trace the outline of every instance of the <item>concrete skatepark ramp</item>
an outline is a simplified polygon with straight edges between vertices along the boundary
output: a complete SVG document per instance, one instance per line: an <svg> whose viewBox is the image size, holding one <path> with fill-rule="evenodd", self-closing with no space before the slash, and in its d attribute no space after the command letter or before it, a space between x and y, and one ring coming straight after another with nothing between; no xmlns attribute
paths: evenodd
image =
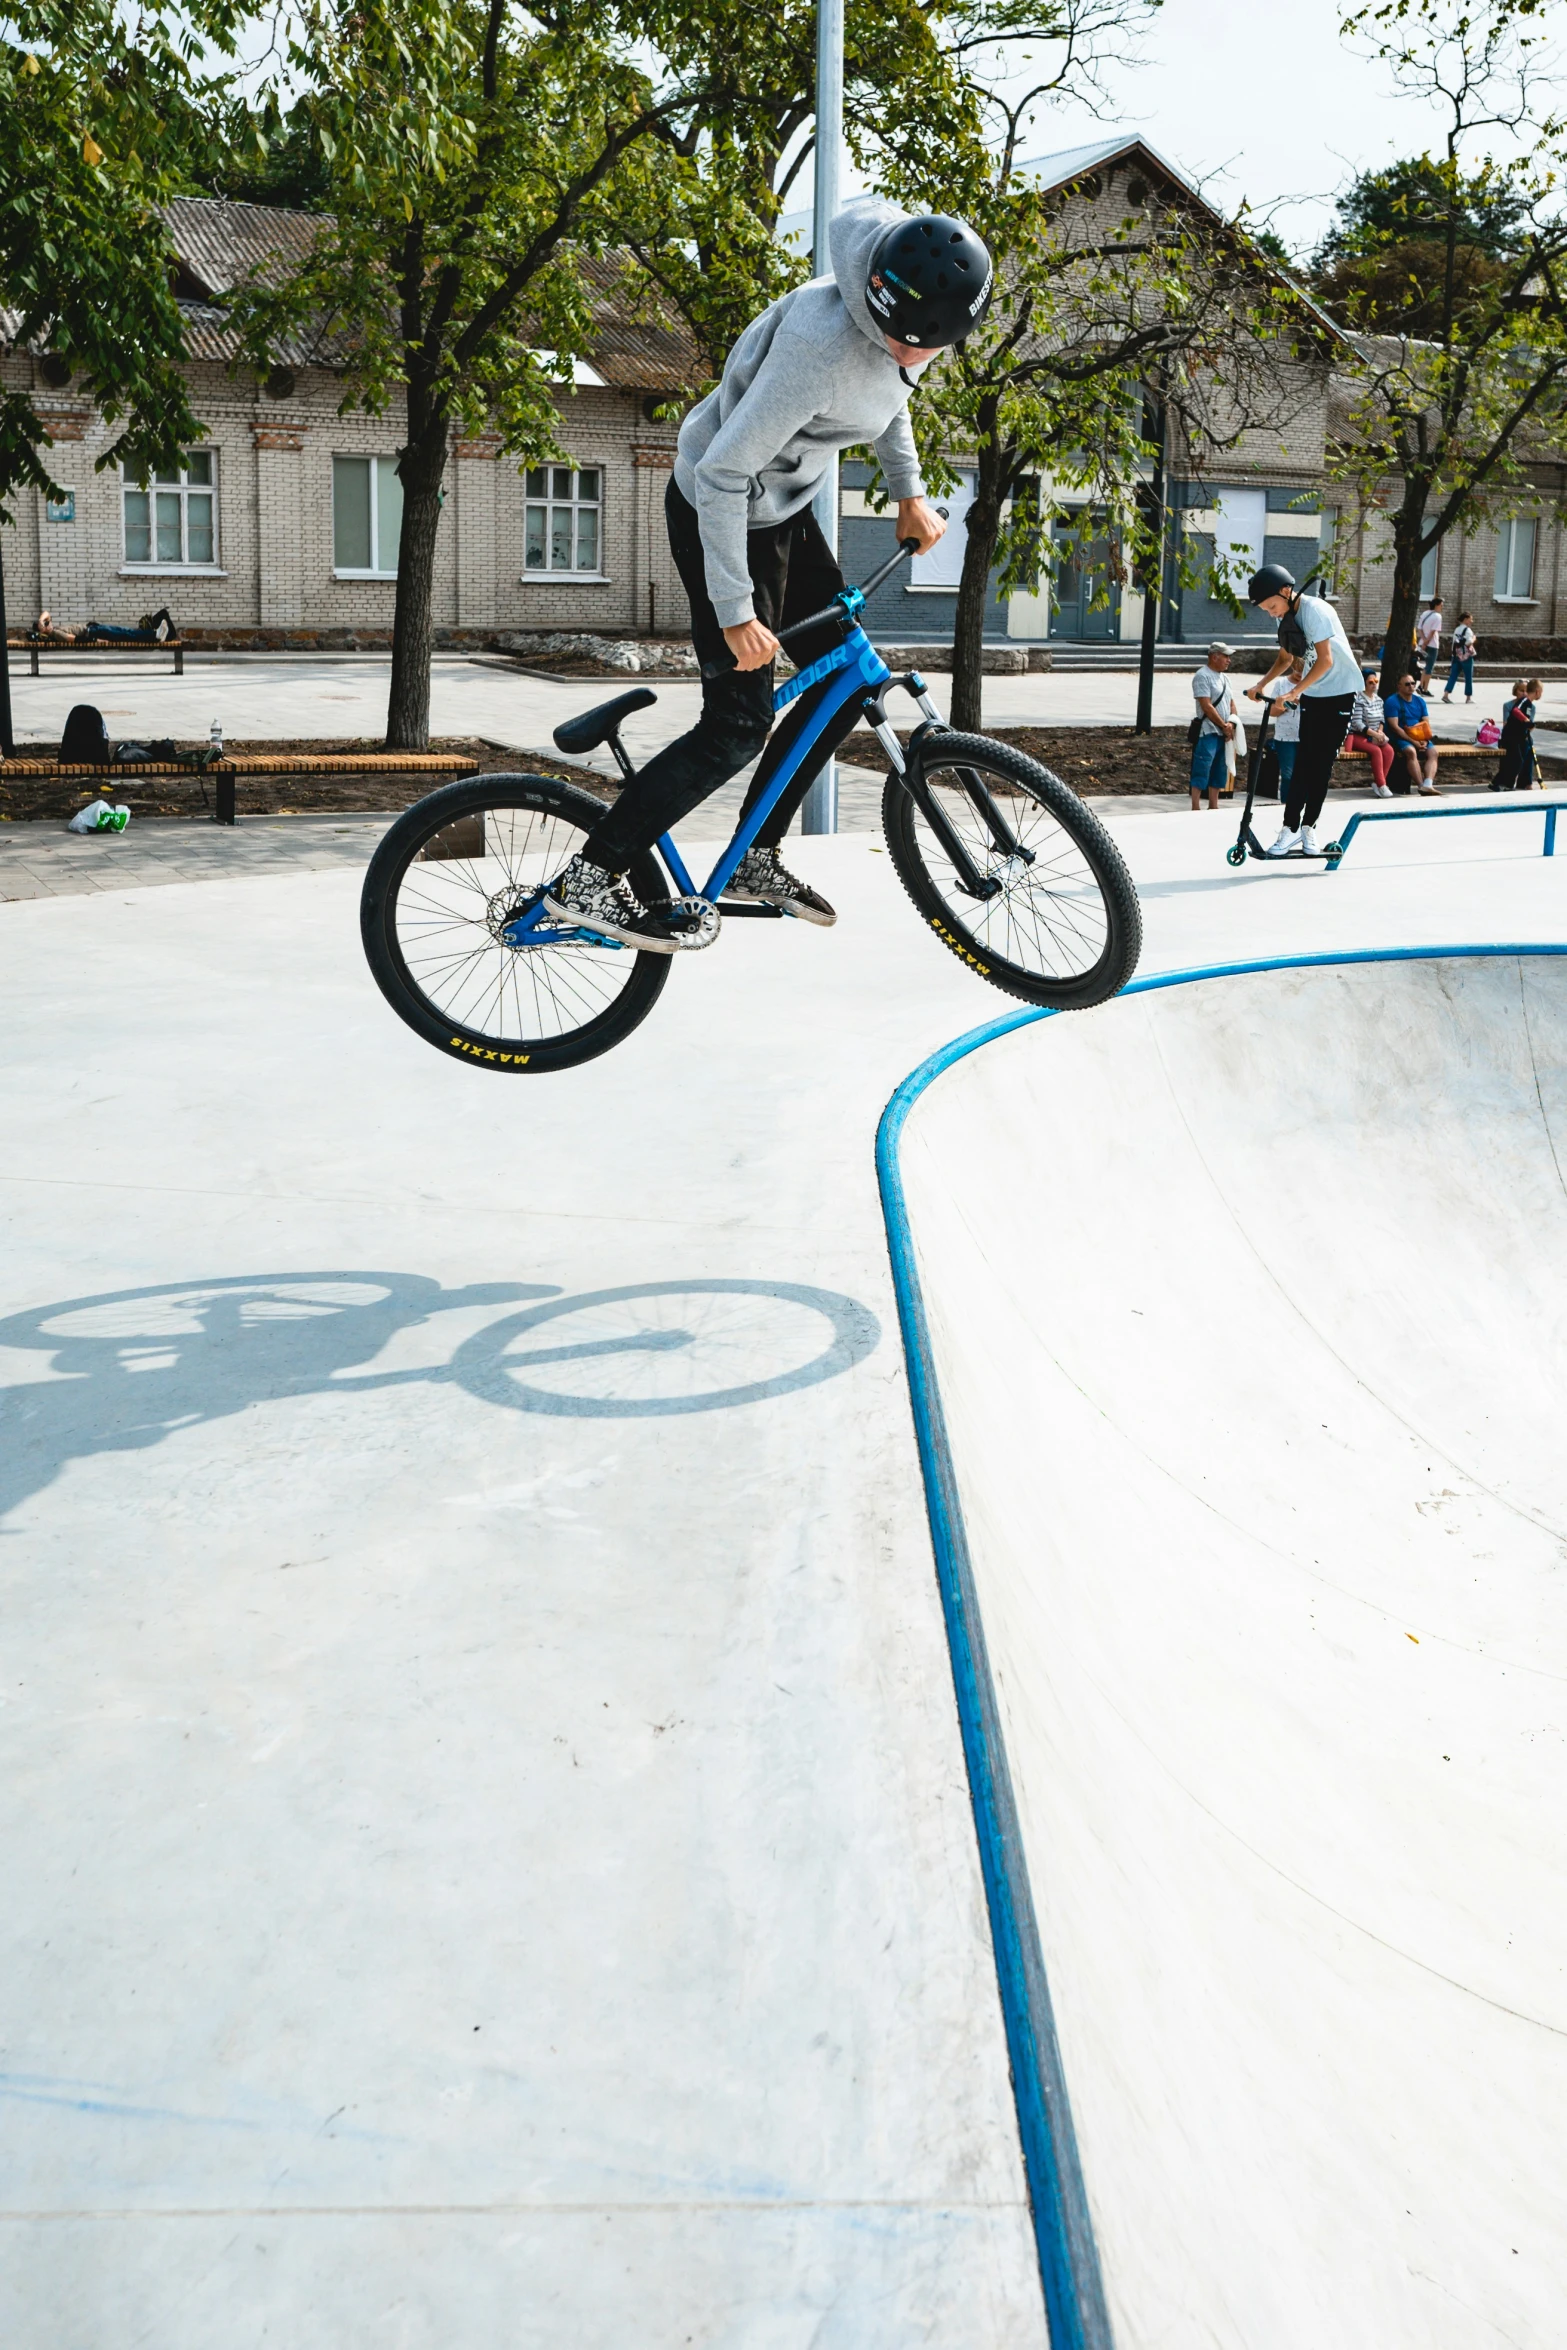
<svg viewBox="0 0 1567 2350"><path fill-rule="evenodd" d="M1072 1020L1031 1021L911 1080L886 1138L915 1389L933 1384L926 1464L940 1553L943 1477L963 1552L947 1613L978 1612L976 1726L988 1695L1000 1807L989 1865L1036 1924L1049 2005L1028 2019L1027 1955L1000 1970L1015 2060L1037 2026L1045 2081L1018 2084L1026 2147L1031 2095L1052 2142L1030 2150L1031 2187L1058 2239L1053 2340L1164 2350L1452 2350L1559 2343L1567 2289L1567 2010L1562 1783L1567 1535L1567 958L1527 950L1272 967L1139 993Z"/></svg>

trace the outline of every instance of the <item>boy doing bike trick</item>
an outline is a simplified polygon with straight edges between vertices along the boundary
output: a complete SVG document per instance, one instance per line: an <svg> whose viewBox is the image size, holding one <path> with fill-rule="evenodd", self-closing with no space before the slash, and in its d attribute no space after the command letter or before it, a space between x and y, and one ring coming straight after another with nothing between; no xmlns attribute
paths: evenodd
<svg viewBox="0 0 1567 2350"><path fill-rule="evenodd" d="M964 222L945 216L912 217L878 198L850 204L830 225L831 272L772 303L735 343L718 386L683 420L665 508L671 549L689 600L704 701L697 726L651 758L551 885L543 902L549 915L645 951L673 954L707 939L670 928L657 907L641 906L624 877L634 859L761 753L772 724L776 632L827 606L845 582L810 508L830 464L844 448L870 442L897 510L896 535L925 551L942 536L946 524L927 502L907 410L920 368L979 326L990 304L993 271L985 245ZM837 919L827 901L782 867L778 847L809 786L809 774L786 790L728 885L728 893L825 927ZM831 625L794 648L802 666L836 642Z"/></svg>

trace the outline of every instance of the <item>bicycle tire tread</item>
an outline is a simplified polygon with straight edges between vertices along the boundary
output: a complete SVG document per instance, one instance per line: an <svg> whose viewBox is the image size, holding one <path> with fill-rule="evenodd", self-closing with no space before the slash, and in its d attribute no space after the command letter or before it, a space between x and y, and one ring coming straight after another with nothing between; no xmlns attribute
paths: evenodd
<svg viewBox="0 0 1567 2350"><path fill-rule="evenodd" d="M1142 916L1135 885L1115 842L1097 816L1061 778L1009 744L980 735L943 732L928 747L940 750L939 767L967 764L1005 776L1041 802L1072 839L1095 876L1106 909L1108 932L1105 953L1091 971L1059 982L1027 972L966 933L924 865L913 829L917 806L900 776L889 773L883 795L883 829L890 857L913 906L947 949L1004 994L1053 1009L1086 1009L1115 995L1135 972L1142 947Z"/></svg>

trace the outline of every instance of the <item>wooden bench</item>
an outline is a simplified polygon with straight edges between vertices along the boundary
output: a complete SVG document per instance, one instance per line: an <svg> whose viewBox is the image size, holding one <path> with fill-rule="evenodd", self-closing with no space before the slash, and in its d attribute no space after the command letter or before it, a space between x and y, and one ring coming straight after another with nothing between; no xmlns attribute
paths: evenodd
<svg viewBox="0 0 1567 2350"><path fill-rule="evenodd" d="M1423 747L1444 758L1459 757L1498 759L1499 745L1481 745L1473 743L1453 743L1436 738ZM1363 750L1345 748L1337 756L1346 759L1366 759L1370 754Z"/></svg>
<svg viewBox="0 0 1567 2350"><path fill-rule="evenodd" d="M452 753L372 752L335 754L223 757L201 766L196 757L91 764L21 757L0 761L0 778L69 781L98 784L127 783L148 776L212 778L214 785L213 821L228 825L235 824L237 781L246 776L297 776L387 774L437 777L448 780L479 772L479 762L469 755Z"/></svg>
<svg viewBox="0 0 1567 2350"><path fill-rule="evenodd" d="M111 653L120 654L173 653L175 675L183 676L184 641L176 637L165 639L119 639L7 636L7 651L26 650L30 655L30 675L40 676L39 659L41 654L50 653L86 655Z"/></svg>

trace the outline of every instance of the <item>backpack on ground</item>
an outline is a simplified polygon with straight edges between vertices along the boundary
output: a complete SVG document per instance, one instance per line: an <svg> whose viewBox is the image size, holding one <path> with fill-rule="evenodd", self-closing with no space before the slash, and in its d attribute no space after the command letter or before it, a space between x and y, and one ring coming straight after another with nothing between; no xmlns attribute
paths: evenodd
<svg viewBox="0 0 1567 2350"><path fill-rule="evenodd" d="M107 764L112 756L102 711L92 705L78 704L69 711L61 737L60 760L68 764Z"/></svg>

